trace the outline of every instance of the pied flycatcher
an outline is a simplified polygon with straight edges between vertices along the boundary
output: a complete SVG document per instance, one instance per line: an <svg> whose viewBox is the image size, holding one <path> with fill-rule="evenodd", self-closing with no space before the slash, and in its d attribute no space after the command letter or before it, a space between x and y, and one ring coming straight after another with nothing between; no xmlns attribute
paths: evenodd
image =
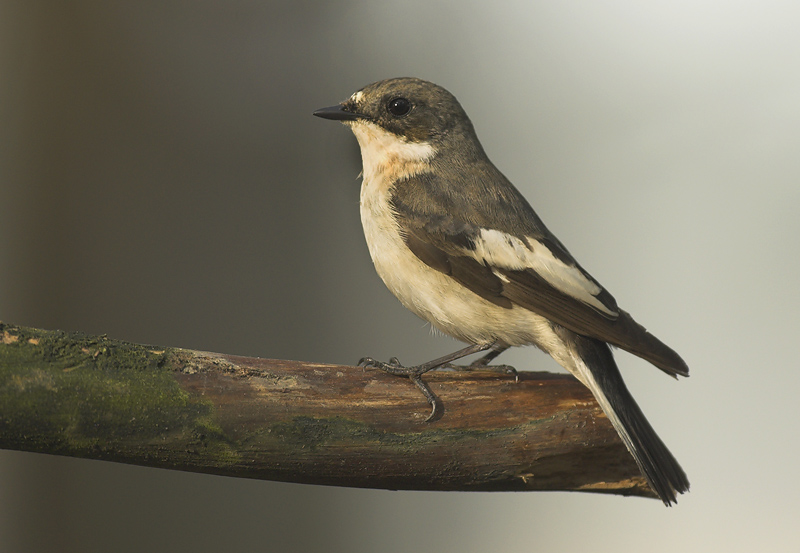
<svg viewBox="0 0 800 553"><path fill-rule="evenodd" d="M546 352L590 389L653 489L667 506L690 487L684 471L652 428L624 384L609 347L616 346L645 359L671 376L688 376L688 367L679 355L639 325L591 275L584 270L543 223L522 195L488 159L464 110L453 95L438 85L414 78L397 78L369 84L340 104L313 112L316 116L340 121L351 128L360 145L363 167L360 212L368 248L378 274L403 305L441 331L471 345L454 353L415 367L402 367L395 358L386 364L366 357L361 363L411 378L427 397L436 415L437 399L420 375L472 353L490 350L472 366L483 366L510 346L534 345Z"/></svg>

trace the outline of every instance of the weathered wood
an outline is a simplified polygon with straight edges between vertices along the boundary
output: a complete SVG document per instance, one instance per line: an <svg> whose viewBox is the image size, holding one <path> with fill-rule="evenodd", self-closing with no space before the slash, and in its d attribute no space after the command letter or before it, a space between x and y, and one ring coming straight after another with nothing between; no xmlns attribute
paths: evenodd
<svg viewBox="0 0 800 553"><path fill-rule="evenodd" d="M0 448L39 452L241 477L355 487L438 490L577 490L653 497L637 467L589 392L571 376L521 371L519 380L490 371L436 371L425 377L446 408L440 421L425 423L430 408L412 382L373 369L234 356L172 348L144 346L97 336L24 328L0 323Z"/></svg>

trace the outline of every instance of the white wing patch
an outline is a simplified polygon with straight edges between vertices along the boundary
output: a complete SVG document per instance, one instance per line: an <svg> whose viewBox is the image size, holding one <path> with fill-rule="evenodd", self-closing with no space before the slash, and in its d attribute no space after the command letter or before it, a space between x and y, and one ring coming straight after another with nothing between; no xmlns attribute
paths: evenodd
<svg viewBox="0 0 800 553"><path fill-rule="evenodd" d="M554 256L550 249L540 242L527 236L525 241L497 230L481 229L480 236L475 242L475 248L472 254L477 260L498 267L513 270L531 269L556 289L612 317L616 317L618 313L607 308L596 296L603 289L588 277L577 267L568 265Z"/></svg>

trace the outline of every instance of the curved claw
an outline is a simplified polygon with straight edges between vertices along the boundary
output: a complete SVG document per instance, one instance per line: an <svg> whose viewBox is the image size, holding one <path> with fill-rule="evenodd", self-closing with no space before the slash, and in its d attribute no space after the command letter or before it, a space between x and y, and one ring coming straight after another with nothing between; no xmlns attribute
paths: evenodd
<svg viewBox="0 0 800 553"><path fill-rule="evenodd" d="M489 371L502 373L508 375L514 375L515 382L519 382L519 373L513 366L507 365L487 365L481 364L459 365L452 363L448 363L441 366L441 368L457 371Z"/></svg>
<svg viewBox="0 0 800 553"><path fill-rule="evenodd" d="M495 347L495 351L485 356L480 362L484 364L497 356L505 347L497 349L495 343L480 343L470 345L451 354L441 357L420 365L411 367L403 367L395 356L387 363L377 361L369 357L362 358L359 362L359 366L366 367L374 367L396 376L407 376L422 392L433 409L425 422L431 422L441 417L443 413L443 407L441 402L426 383L420 377L426 373L463 357Z"/></svg>
<svg viewBox="0 0 800 553"><path fill-rule="evenodd" d="M375 363L377 363L376 360L370 357L363 357L358 361L357 366L362 367L367 367L374 366Z"/></svg>
<svg viewBox="0 0 800 553"><path fill-rule="evenodd" d="M425 420L425 422L433 422L440 419L443 416L444 410L442 403L419 374L414 374L409 376L409 378L420 390L426 398L431 407L431 413Z"/></svg>
<svg viewBox="0 0 800 553"><path fill-rule="evenodd" d="M359 360L358 365L362 367L377 368L389 372L393 369L400 369L404 368L398 362L397 358L392 358L388 363L377 360L371 357L364 357Z"/></svg>
<svg viewBox="0 0 800 553"><path fill-rule="evenodd" d="M493 366L491 365L487 368L497 367L497 369L502 371L506 374L514 376L515 382L519 382L520 378L519 377L519 373L515 367L508 365L497 365Z"/></svg>
<svg viewBox="0 0 800 553"><path fill-rule="evenodd" d="M509 375L513 375L515 383L518 383L520 380L519 373L515 367L508 365L489 365L484 368L490 370L495 370L504 374Z"/></svg>

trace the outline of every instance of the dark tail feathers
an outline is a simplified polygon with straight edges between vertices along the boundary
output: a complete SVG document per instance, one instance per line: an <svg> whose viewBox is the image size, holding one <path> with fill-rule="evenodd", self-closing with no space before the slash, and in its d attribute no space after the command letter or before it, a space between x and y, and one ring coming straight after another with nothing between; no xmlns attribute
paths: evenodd
<svg viewBox="0 0 800 553"><path fill-rule="evenodd" d="M625 385L610 349L606 343L594 339L572 334L573 341L588 370L583 376L586 382L632 455L649 484L667 506L676 502L676 496L689 490L689 482L684 471L648 422Z"/></svg>

